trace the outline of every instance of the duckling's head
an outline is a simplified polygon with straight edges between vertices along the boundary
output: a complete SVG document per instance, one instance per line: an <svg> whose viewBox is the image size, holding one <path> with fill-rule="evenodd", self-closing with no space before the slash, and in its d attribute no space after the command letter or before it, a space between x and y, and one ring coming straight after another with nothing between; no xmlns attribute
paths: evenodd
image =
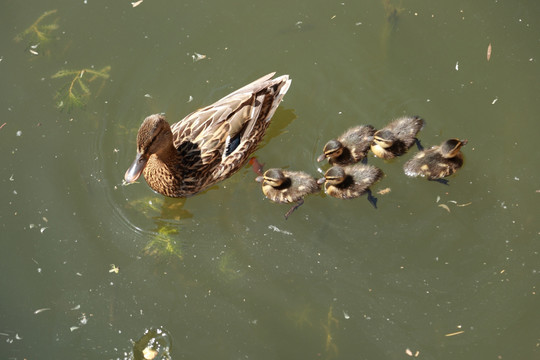
<svg viewBox="0 0 540 360"><path fill-rule="evenodd" d="M332 167L326 171L324 177L318 180L318 184L322 184L326 181L327 184L333 185L337 185L342 183L346 178L346 174L343 168L339 166L334 166Z"/></svg>
<svg viewBox="0 0 540 360"><path fill-rule="evenodd" d="M137 154L135 160L126 172L124 178L127 183L131 183L137 180L143 171L151 154L159 154L169 149L172 144L172 134L170 126L163 116L159 114L154 114L146 118L139 129L137 137Z"/></svg>
<svg viewBox="0 0 540 360"><path fill-rule="evenodd" d="M342 143L339 141L334 139L327 142L323 149L323 154L318 157L316 161L320 162L326 158L335 158L340 156L343 152L344 147Z"/></svg>
<svg viewBox="0 0 540 360"><path fill-rule="evenodd" d="M263 175L256 178L256 181L261 182L263 182L263 184L267 184L273 187L278 187L282 185L285 181L286 177L282 171L283 170L273 168L266 171Z"/></svg>
<svg viewBox="0 0 540 360"><path fill-rule="evenodd" d="M441 144L440 149L442 156L446 158L452 158L456 156L460 152L460 148L465 145L466 145L468 141L466 140L461 140L457 139L453 138L455 139L450 139L445 141Z"/></svg>
<svg viewBox="0 0 540 360"><path fill-rule="evenodd" d="M386 129L382 129L375 132L373 141L379 146L385 149L391 147L394 143L396 139L395 134L391 131Z"/></svg>

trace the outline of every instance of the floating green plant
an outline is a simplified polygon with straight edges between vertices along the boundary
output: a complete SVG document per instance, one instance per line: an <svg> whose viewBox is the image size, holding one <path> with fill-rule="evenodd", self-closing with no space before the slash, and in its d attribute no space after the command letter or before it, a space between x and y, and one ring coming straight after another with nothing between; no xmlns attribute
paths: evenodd
<svg viewBox="0 0 540 360"><path fill-rule="evenodd" d="M173 226L166 224L159 227L157 233L147 244L144 249L144 252L148 255L162 257L176 257L183 260L183 252L179 243L170 235L178 234L178 228Z"/></svg>
<svg viewBox="0 0 540 360"><path fill-rule="evenodd" d="M402 2L403 1L399 0L399 5L395 5L391 0L381 0L384 8L385 19L381 33L381 43L383 55L386 59L389 44L391 36L395 30L399 19L401 14L405 10L401 6Z"/></svg>
<svg viewBox="0 0 540 360"><path fill-rule="evenodd" d="M59 18L54 19L51 23L41 24L44 19L57 12L57 9L44 12L32 25L22 32L15 36L14 41L19 42L26 38L31 42L45 43L51 40L53 31L58 29L59 27L57 23Z"/></svg>
<svg viewBox="0 0 540 360"><path fill-rule="evenodd" d="M305 327L303 326L312 327L313 325L311 319L313 316L314 309L313 308L310 304L305 304L304 307L294 312L290 313L287 313L288 317L292 319L296 327Z"/></svg>
<svg viewBox="0 0 540 360"><path fill-rule="evenodd" d="M339 320L333 316L333 307L331 304L327 315L327 319L326 323L323 323L322 326L325 332L326 337L325 344L325 351L327 356L326 359L337 357L339 353L338 348L334 340L333 331L334 328L338 328Z"/></svg>
<svg viewBox="0 0 540 360"><path fill-rule="evenodd" d="M91 94L88 83L95 81L97 79L102 79L104 82L108 77L112 66L106 66L99 70L89 69L87 68L79 70L61 70L54 74L51 78L68 78L69 80L57 93L55 97L57 100L57 107L61 110L66 109L69 111L75 107L84 107L86 104Z"/></svg>
<svg viewBox="0 0 540 360"><path fill-rule="evenodd" d="M382 0L383 5L387 22L392 30L397 23L400 15L403 11L404 10L401 6L401 0L399 1L399 5L396 5L391 2L391 0Z"/></svg>
<svg viewBox="0 0 540 360"><path fill-rule="evenodd" d="M157 197L151 196L143 198L134 200L129 202L129 206L135 208L138 212L143 214L148 217L154 216L160 213L164 203L163 199Z"/></svg>
<svg viewBox="0 0 540 360"><path fill-rule="evenodd" d="M229 280L237 279L238 278L242 276L242 273L238 270L234 268L234 255L229 252L224 252L220 257L219 264L219 268L220 272L224 274L227 278Z"/></svg>

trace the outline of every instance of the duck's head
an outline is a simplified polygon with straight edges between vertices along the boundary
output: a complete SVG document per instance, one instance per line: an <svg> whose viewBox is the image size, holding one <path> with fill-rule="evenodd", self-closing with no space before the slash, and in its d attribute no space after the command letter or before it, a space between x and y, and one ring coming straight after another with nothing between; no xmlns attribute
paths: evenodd
<svg viewBox="0 0 540 360"><path fill-rule="evenodd" d="M375 144L385 149L391 147L394 143L396 139L396 138L393 132L389 130L385 129L382 129L375 132L373 140Z"/></svg>
<svg viewBox="0 0 540 360"><path fill-rule="evenodd" d="M170 126L163 116L159 114L154 114L146 118L139 129L137 137L137 154L135 160L125 173L124 179L127 183L131 183L137 180L143 171L151 154L159 154L168 149L172 143L172 135Z"/></svg>
<svg viewBox="0 0 540 360"><path fill-rule="evenodd" d="M273 187L279 187L285 182L286 178L283 172L279 169L268 169L263 175L256 178L256 181L261 182L264 184L267 184Z"/></svg>
<svg viewBox="0 0 540 360"><path fill-rule="evenodd" d="M339 141L334 139L329 141L325 144L325 145L323 149L323 154L318 157L317 160L319 162L323 161L326 158L335 158L340 156L343 152L344 147L342 143Z"/></svg>
<svg viewBox="0 0 540 360"><path fill-rule="evenodd" d="M326 180L326 183L332 185L336 185L340 184L345 180L346 176L346 174L343 168L339 166L334 166L329 169L325 172L324 177L318 180L317 183L319 184L323 184Z"/></svg>
<svg viewBox="0 0 540 360"><path fill-rule="evenodd" d="M446 158L452 158L456 156L459 152L461 147L467 144L468 140L461 140L457 139L453 138L455 139L450 139L445 141L441 144L440 149L442 156Z"/></svg>

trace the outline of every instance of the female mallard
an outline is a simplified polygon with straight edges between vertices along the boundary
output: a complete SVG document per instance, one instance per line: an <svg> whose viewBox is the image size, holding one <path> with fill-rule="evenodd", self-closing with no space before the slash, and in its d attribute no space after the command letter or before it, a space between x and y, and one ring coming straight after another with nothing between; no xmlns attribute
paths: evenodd
<svg viewBox="0 0 540 360"><path fill-rule="evenodd" d="M425 177L430 180L436 180L454 174L463 164L463 155L460 151L461 147L467 143L468 140L450 139L445 141L439 146L433 146L432 148L419 152L411 159L404 164L404 171L406 175L414 177L419 176Z"/></svg>
<svg viewBox="0 0 540 360"><path fill-rule="evenodd" d="M384 174L379 168L370 165L358 164L344 167L338 166L334 166L326 171L324 177L318 180L319 184L325 183L324 187L326 194L336 198L345 199L350 199L358 197L368 192L369 192L369 187L382 178Z"/></svg>
<svg viewBox="0 0 540 360"><path fill-rule="evenodd" d="M124 178L127 183L132 183L143 173L148 185L158 193L171 197L186 197L197 193L220 181L229 177L242 167L263 137L273 115L292 82L287 75L271 79L275 73L271 73L231 93L213 104L198 110L188 115L182 120L170 126L162 115L155 114L146 118L139 129L137 137L137 155L133 163L126 172Z"/></svg>
<svg viewBox="0 0 540 360"><path fill-rule="evenodd" d="M348 130L336 139L331 140L324 145L323 154L317 158L318 163L327 157L331 165L349 165L360 161L366 157L373 139L375 131L374 127L370 125L361 125Z"/></svg>
<svg viewBox="0 0 540 360"><path fill-rule="evenodd" d="M320 186L314 178L303 172L291 171L273 168L266 171L263 175L256 178L257 181L262 183L262 190L265 196L272 201L278 203L289 203L298 202L285 215L285 219L304 202L303 197L307 195L320 191Z"/></svg>
<svg viewBox="0 0 540 360"><path fill-rule="evenodd" d="M424 122L420 117L415 116L413 117L401 117L392 122L382 129L375 132L372 144L371 145L371 149L376 156L387 160L403 154L417 141L416 136L418 132L422 129Z"/></svg>

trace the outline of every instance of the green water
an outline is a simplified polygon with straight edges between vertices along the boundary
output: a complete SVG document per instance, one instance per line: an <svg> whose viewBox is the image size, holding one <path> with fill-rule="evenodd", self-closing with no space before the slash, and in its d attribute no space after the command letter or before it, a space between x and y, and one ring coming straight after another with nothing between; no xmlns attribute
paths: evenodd
<svg viewBox="0 0 540 360"><path fill-rule="evenodd" d="M10 359L134 359L133 344L149 329L163 328L169 338L171 359L409 359L507 359L540 358L540 228L537 211L540 198L537 139L540 128L540 2L532 1L427 2L402 0L394 15L385 13L384 1L232 1L143 2L134 8L129 1L20 1L4 0L0 17L1 50L0 145L1 155L0 358ZM284 167L319 175L328 165L315 162L325 142L351 126L368 122L378 128L402 114L419 115L427 121L419 137L425 147L451 137L466 138L464 167L446 185L405 177L401 166L417 149L388 163L370 156L368 162L381 168L387 176L372 189L378 198L377 210L364 198L345 201L314 194L286 221L283 216L290 206L274 204L264 198L250 165L208 191L186 200L162 198L143 182L122 187L122 176L134 157L137 128L146 115L164 111L171 123L270 71L290 75L293 82L256 157L268 167ZM84 108L58 109L55 94L79 76L90 91ZM14 39L48 10L58 10L42 19L41 26L54 23L48 40ZM70 77L50 78L60 70L102 69L109 66L108 78L92 80L88 70ZM490 43L493 49L489 62L485 54ZM388 187L392 191L381 196L375 193Z"/></svg>

